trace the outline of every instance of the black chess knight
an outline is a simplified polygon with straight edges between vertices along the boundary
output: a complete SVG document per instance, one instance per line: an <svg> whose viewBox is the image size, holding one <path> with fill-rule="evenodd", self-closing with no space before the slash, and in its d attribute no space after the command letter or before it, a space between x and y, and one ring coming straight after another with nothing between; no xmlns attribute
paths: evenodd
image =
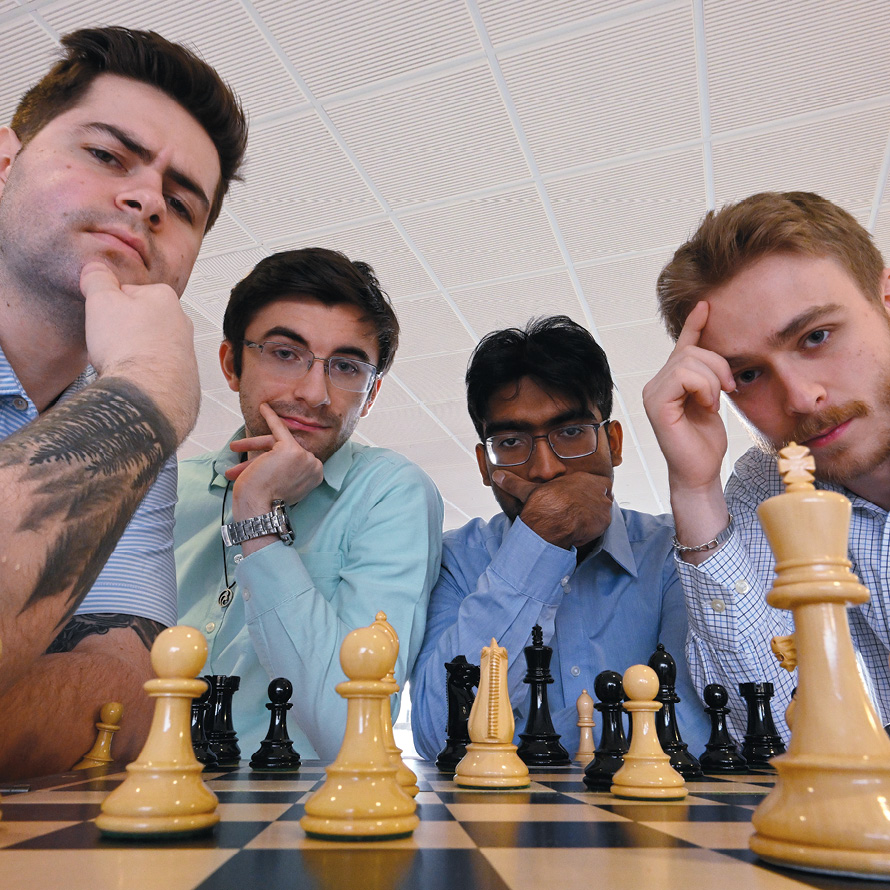
<svg viewBox="0 0 890 890"><path fill-rule="evenodd" d="M480 666L469 663L464 655L459 655L445 665L447 675L446 688L448 710L446 746L439 753L436 760L436 765L439 770L446 773L453 773L466 752L466 747L470 742L468 727L469 714L475 699L473 688L478 686L480 678Z"/></svg>
<svg viewBox="0 0 890 890"><path fill-rule="evenodd" d="M220 767L233 767L239 764L241 753L237 736L232 723L232 699L240 684L240 676L208 675L203 678L210 684L210 694L205 717L205 732L211 750L216 756Z"/></svg>

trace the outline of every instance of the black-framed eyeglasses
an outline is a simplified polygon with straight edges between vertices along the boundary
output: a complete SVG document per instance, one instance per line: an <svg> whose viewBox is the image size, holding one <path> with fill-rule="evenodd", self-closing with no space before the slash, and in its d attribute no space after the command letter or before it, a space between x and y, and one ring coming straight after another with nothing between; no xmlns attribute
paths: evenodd
<svg viewBox="0 0 890 890"><path fill-rule="evenodd" d="M587 456L596 452L598 445L598 433L601 427L607 428L610 421L606 420L598 423L575 423L558 427L545 434L534 436L525 432L508 432L492 435L485 439L484 444L489 461L495 466L504 467L517 466L525 463L531 458L537 439L546 439L554 454L561 459L573 459Z"/></svg>
<svg viewBox="0 0 890 890"><path fill-rule="evenodd" d="M340 389L352 392L368 392L376 379L380 377L376 366L349 356L341 355L333 355L327 358L318 357L308 349L299 345L270 340L258 343L244 339L243 343L246 347L259 350L261 364L272 373L284 380L290 381L299 379L305 376L315 362L321 362L331 383Z"/></svg>

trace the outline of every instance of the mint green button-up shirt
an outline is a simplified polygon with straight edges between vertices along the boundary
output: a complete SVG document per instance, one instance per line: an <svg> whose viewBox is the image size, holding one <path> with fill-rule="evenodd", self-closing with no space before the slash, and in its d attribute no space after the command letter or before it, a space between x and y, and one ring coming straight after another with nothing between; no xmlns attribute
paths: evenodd
<svg viewBox="0 0 890 890"><path fill-rule="evenodd" d="M351 630L372 623L378 610L384 611L401 639L395 677L401 687L407 679L423 640L429 594L439 570L443 503L432 481L416 465L393 451L347 442L324 465L324 482L288 511L296 539L292 547L277 541L234 563L241 547L223 548L220 529L225 499L225 522L232 522L230 493L223 473L240 459L227 445L219 452L181 461L179 473L179 501L176 511L175 550L179 596L179 623L199 628L207 639L209 654L202 674L240 675L242 684L233 701L233 721L244 760L256 752L269 727L267 688L271 678L286 677L295 687L287 727L301 757L333 759L339 750L345 725L346 704L334 687L346 679L339 662L340 643ZM226 588L223 558L226 562L233 597L222 596Z"/></svg>

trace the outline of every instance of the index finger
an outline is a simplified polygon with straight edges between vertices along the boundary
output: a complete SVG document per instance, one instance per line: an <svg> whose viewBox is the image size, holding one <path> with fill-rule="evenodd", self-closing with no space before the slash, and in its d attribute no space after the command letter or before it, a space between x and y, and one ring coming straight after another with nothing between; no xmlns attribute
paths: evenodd
<svg viewBox="0 0 890 890"><path fill-rule="evenodd" d="M104 290L121 290L121 286L117 277L109 267L98 261L91 261L82 268L80 279L80 285L82 293L87 298Z"/></svg>
<svg viewBox="0 0 890 890"><path fill-rule="evenodd" d="M700 300L688 315L676 342L676 347L680 348L684 346L694 346L698 345L701 334L707 322L709 313L709 304L704 300Z"/></svg>
<svg viewBox="0 0 890 890"><path fill-rule="evenodd" d="M506 492L516 498L524 504L533 492L539 487L537 483L534 483L524 479L513 473L502 469L498 469L492 475L492 481Z"/></svg>
<svg viewBox="0 0 890 890"><path fill-rule="evenodd" d="M266 402L261 402L259 406L260 413L266 421L270 431L276 442L294 441L289 429L270 406Z"/></svg>

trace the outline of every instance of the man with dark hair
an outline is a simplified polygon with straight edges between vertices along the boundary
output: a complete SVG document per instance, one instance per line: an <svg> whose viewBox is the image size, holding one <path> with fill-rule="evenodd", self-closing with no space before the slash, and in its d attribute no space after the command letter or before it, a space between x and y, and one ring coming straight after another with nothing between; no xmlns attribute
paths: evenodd
<svg viewBox="0 0 890 890"><path fill-rule="evenodd" d="M242 159L247 127L236 100L215 72L191 53L152 34L109 28L75 32L62 39L64 56L22 100L11 126L0 129L0 430L0 497L8 529L0 543L0 645L0 707L5 719L0 741L0 776L15 777L68 769L91 746L100 705L115 699L124 704L124 722L114 747L117 758L132 758L143 742L152 711L141 686L151 675L149 648L160 628L176 620L176 596L172 541L176 448L193 425L200 399L191 327L178 302L207 229ZM189 99L182 94L180 79L190 79Z"/></svg>
<svg viewBox="0 0 890 890"><path fill-rule="evenodd" d="M433 484L419 468L393 451L361 445L349 439L360 419L370 411L398 345L398 321L370 266L331 250L308 248L268 256L233 289L225 316L220 362L229 387L238 393L245 424L219 452L181 462L176 545L181 621L204 631L210 650L205 672L240 676L242 684L234 700L234 721L244 755L251 756L268 730L267 689L270 680L283 675L296 690L287 725L300 755L333 759L342 743L346 709L334 686L346 679L339 664L340 643L351 630L371 623L381 609L401 638L395 678L403 685L422 642L429 593L439 568L443 504Z"/></svg>
<svg viewBox="0 0 890 890"><path fill-rule="evenodd" d="M708 737L704 714L685 665L686 616L671 553L672 527L667 517L654 517L619 508L613 497L613 468L621 462L622 428L611 418L612 380L606 356L587 331L564 316L532 320L525 329L500 330L483 338L472 355L466 377L469 411L481 439L475 450L484 485L491 487L502 512L488 522L478 519L444 536L441 573L431 596L425 639L411 679L412 724L417 750L432 759L444 744L447 712L444 664L463 654L472 662L493 637L510 652L508 684L519 733L528 713L528 686L522 682L527 669L521 654L535 624L542 626L544 642L554 648L551 666L555 681L548 694L554 726L571 754L578 745L576 701L584 689L592 690L596 675L606 669L622 671L634 663L646 663L660 641L675 656L678 668L679 713L683 735L693 752L700 754Z"/></svg>
<svg viewBox="0 0 890 890"><path fill-rule="evenodd" d="M767 607L764 597L773 577L773 557L756 515L757 505L782 490L774 453L792 440L809 447L815 460L817 486L844 493L852 502L850 553L854 571L873 594L869 603L847 610L861 669L885 721L890 717L890 623L890 553L886 539L890 501L890 273L867 231L850 214L815 193L791 192L758 194L710 213L663 270L658 282L659 308L677 345L664 368L643 390L646 409L668 464L671 501L677 529L677 564L686 594L690 622L689 661L698 684L709 682L713 665L700 662L699 653L710 648L724 671L739 682L768 680L777 687L775 714L779 730L795 678L779 667L770 650L770 638L792 632L790 614ZM739 459L724 491L719 476L728 441L719 412L721 392L725 392L759 443Z"/></svg>

